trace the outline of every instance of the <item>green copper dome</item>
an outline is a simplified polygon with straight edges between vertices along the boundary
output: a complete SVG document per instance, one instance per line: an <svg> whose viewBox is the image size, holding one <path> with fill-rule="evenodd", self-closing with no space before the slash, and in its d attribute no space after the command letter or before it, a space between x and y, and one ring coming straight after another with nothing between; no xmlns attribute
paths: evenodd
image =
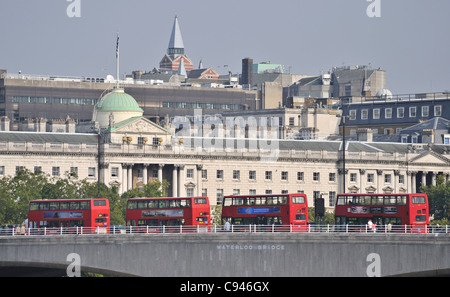
<svg viewBox="0 0 450 297"><path fill-rule="evenodd" d="M106 95L102 98L100 100L95 107L96 111L129 111L144 112L139 106L136 100L131 96L125 93L123 89L115 89Z"/></svg>

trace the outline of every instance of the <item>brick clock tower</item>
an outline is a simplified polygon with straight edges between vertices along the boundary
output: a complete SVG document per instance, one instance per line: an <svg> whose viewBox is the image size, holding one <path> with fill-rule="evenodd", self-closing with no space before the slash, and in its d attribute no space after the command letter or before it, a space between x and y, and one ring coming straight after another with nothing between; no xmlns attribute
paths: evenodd
<svg viewBox="0 0 450 297"><path fill-rule="evenodd" d="M175 17L174 23L171 35L167 52L164 56L160 63L160 71L175 71L179 72L180 64L185 68L180 70L185 71L191 71L193 68L193 62L185 55L184 50L184 45L179 24L177 16Z"/></svg>

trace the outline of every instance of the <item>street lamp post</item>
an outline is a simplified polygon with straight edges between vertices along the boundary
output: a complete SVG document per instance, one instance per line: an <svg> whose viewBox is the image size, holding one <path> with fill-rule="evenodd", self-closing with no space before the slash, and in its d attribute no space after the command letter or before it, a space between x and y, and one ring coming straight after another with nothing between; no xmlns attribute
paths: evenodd
<svg viewBox="0 0 450 297"><path fill-rule="evenodd" d="M342 165L343 185L343 193L347 192L346 191L346 163L345 154L346 148L345 150L346 145L345 136L346 138L346 133L345 129L346 119L350 116L341 115L337 115L337 117L341 117L342 119L341 123L342 127Z"/></svg>

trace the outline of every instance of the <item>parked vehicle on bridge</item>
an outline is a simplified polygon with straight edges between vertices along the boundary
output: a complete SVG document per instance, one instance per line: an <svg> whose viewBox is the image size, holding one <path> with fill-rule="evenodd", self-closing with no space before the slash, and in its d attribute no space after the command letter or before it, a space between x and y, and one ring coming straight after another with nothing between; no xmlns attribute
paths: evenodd
<svg viewBox="0 0 450 297"><path fill-rule="evenodd" d="M338 194L335 209L335 221L337 228L348 228L352 231L359 231L402 232L415 232L420 233L425 232L429 223L429 213L428 198L426 194L417 193L413 194L355 194Z"/></svg>
<svg viewBox="0 0 450 297"><path fill-rule="evenodd" d="M210 217L210 206L208 197L187 197L181 198L175 197L173 198L131 198L127 200L126 218L127 226L131 226L130 232L151 233L167 233L190 232L207 232L211 222Z"/></svg>
<svg viewBox="0 0 450 297"><path fill-rule="evenodd" d="M307 198L305 194L272 194L268 195L241 195L225 196L223 200L222 213L222 224L226 225L227 222L232 225L234 229L245 231L251 230L250 225L254 225L254 227L261 231L296 232L304 232L308 230L308 209Z"/></svg>
<svg viewBox="0 0 450 297"><path fill-rule="evenodd" d="M104 198L96 198L92 199L71 199L49 200L40 200L30 201L29 205L28 220L28 226L30 229L30 234L37 232L48 234L62 234L60 233L79 234L80 232L89 233L109 233L110 219L110 209L108 199Z"/></svg>

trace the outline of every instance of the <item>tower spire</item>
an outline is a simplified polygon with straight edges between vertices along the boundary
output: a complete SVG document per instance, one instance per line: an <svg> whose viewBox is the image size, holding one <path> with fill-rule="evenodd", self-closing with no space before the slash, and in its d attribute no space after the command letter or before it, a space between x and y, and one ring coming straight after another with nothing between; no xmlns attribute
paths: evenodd
<svg viewBox="0 0 450 297"><path fill-rule="evenodd" d="M169 43L168 50L168 54L171 55L181 54L182 56L184 53L184 45L180 28L177 15L175 13L175 18Z"/></svg>

